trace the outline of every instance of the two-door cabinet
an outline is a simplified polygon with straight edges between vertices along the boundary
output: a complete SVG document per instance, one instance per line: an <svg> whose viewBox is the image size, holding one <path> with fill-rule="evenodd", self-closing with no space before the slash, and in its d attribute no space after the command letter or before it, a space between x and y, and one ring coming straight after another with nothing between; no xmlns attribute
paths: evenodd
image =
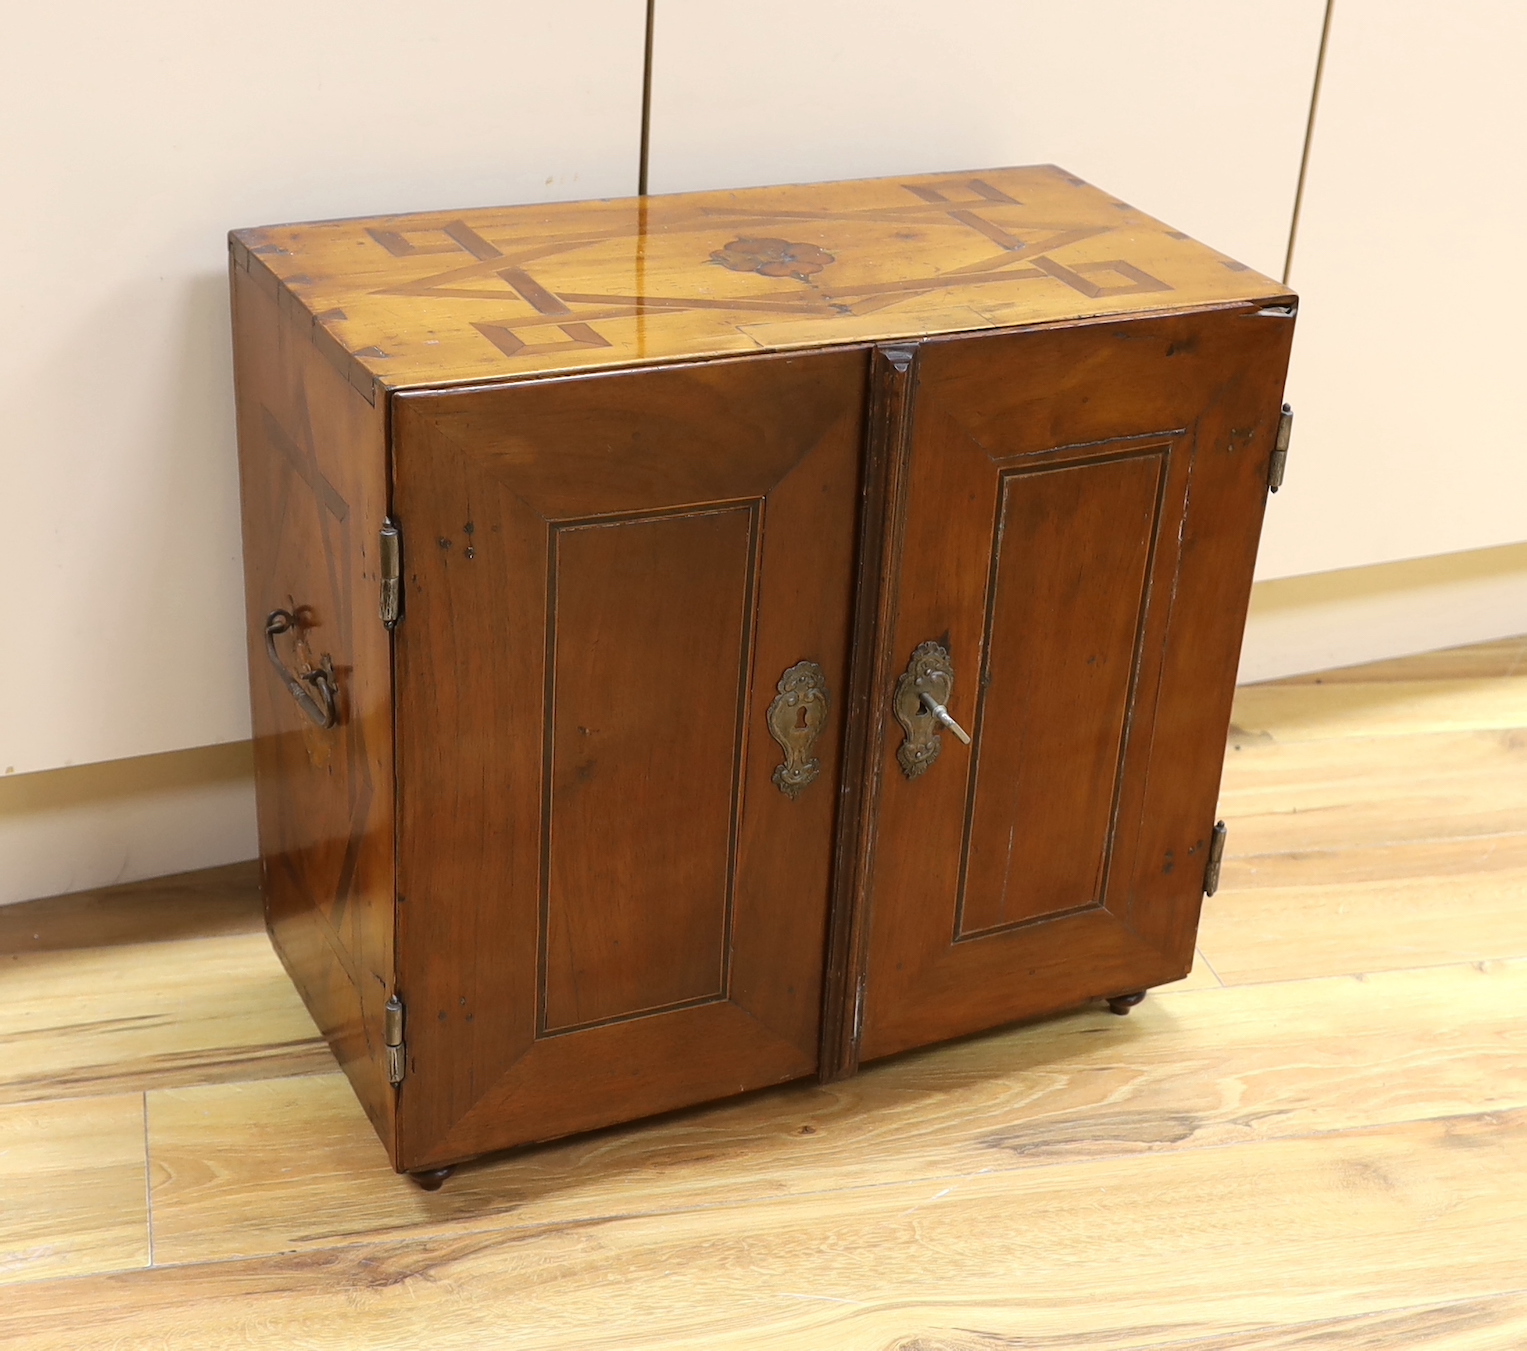
<svg viewBox="0 0 1527 1351"><path fill-rule="evenodd" d="M398 1167L433 1183L456 1161L806 1076L840 1077L870 1059L1103 997L1124 1009L1141 990L1185 975L1218 841L1213 810L1263 507L1286 424L1280 401L1296 303L1286 289L1052 166L627 200L437 213L237 231L231 240L240 455L261 846L270 934Z"/></svg>

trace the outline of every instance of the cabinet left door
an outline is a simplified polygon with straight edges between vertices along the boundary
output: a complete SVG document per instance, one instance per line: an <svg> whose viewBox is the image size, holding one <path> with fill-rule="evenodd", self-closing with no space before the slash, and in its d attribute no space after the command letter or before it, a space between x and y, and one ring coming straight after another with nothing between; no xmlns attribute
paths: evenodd
<svg viewBox="0 0 1527 1351"><path fill-rule="evenodd" d="M399 805L399 975L407 1012L407 1070L399 1101L400 1166L421 1169L812 1074L817 1065L823 959L841 749L866 369L864 352L842 350L398 396L393 420L394 500L404 539L404 611L395 636Z"/></svg>

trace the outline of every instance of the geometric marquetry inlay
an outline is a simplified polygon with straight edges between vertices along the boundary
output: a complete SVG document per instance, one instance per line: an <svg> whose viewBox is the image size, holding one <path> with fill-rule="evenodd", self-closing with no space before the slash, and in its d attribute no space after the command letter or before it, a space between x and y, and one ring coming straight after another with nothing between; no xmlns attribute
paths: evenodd
<svg viewBox="0 0 1527 1351"><path fill-rule="evenodd" d="M1256 299L1276 284L1053 166L412 215L241 230L232 239L235 264L266 274L307 311L333 350L383 387L397 388L862 341L875 341Z"/></svg>

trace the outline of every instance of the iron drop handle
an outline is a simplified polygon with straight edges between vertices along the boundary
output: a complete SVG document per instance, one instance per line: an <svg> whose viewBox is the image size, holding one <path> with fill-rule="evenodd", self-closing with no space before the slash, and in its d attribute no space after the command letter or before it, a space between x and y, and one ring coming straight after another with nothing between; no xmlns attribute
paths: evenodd
<svg viewBox="0 0 1527 1351"><path fill-rule="evenodd" d="M300 627L296 617L291 611L276 609L268 615L265 624L265 642L268 658L280 676L283 683L308 718L320 728L329 729L338 723L337 683L330 655L324 654L317 669L308 669L296 674L286 666L277 650L275 640L277 635ZM305 685L312 685L314 693L310 694Z"/></svg>

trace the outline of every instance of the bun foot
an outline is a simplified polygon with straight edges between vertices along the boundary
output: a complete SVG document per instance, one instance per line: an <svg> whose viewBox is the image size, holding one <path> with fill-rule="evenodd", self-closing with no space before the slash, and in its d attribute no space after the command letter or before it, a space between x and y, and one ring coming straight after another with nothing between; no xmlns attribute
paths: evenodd
<svg viewBox="0 0 1527 1351"><path fill-rule="evenodd" d="M454 1165L440 1168L410 1172L409 1177L423 1190L429 1192L437 1191L455 1170Z"/></svg>
<svg viewBox="0 0 1527 1351"><path fill-rule="evenodd" d="M1146 997L1146 991L1137 991L1112 997L1107 1000L1109 1009L1113 1014L1123 1016L1127 1015L1133 1007L1141 1003Z"/></svg>

